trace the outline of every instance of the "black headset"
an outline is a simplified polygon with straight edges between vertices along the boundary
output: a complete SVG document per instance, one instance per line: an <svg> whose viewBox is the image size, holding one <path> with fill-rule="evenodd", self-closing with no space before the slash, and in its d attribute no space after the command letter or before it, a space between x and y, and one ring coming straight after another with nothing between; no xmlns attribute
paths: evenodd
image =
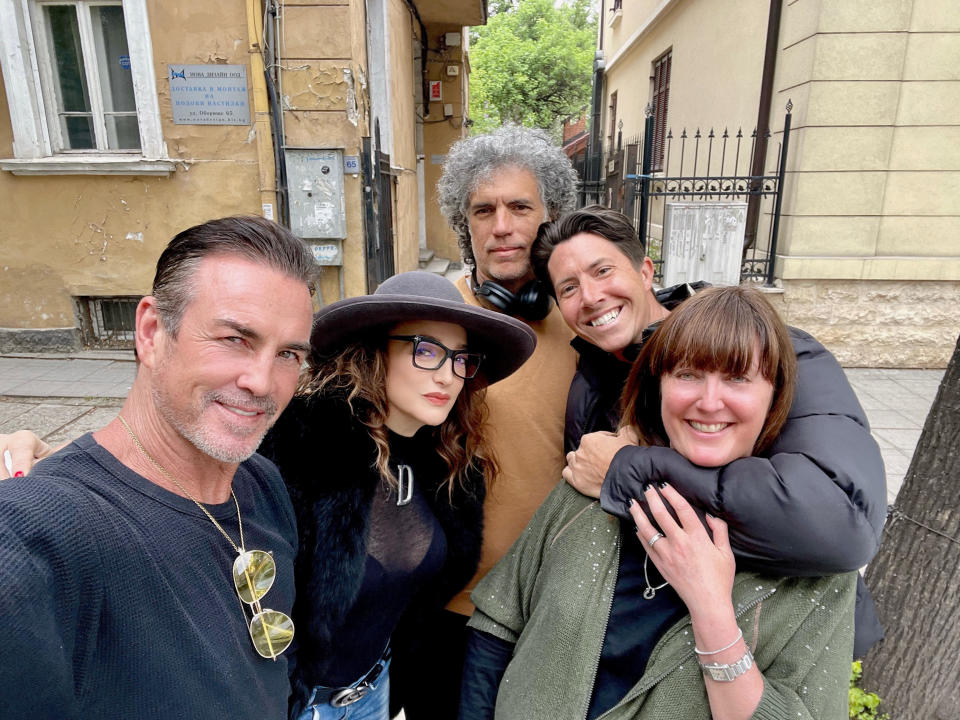
<svg viewBox="0 0 960 720"><path fill-rule="evenodd" d="M551 309L552 297L539 280L534 279L522 286L516 294L496 283L488 281L474 287L474 292L476 296L484 298L496 308L511 316L515 316L532 321L541 320L547 316Z"/></svg>

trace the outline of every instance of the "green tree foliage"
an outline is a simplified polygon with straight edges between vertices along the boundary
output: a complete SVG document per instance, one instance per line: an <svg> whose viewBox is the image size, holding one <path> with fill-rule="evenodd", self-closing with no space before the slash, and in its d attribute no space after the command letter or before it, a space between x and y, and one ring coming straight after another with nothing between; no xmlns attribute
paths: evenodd
<svg viewBox="0 0 960 720"><path fill-rule="evenodd" d="M556 131L563 117L574 115L589 104L593 60L596 44L596 15L592 8L593 0L492 0L489 4L490 17L487 25L474 29L471 42L470 113L475 132L486 132L507 122Z"/></svg>
<svg viewBox="0 0 960 720"><path fill-rule="evenodd" d="M886 713L880 714L878 709L881 702L880 697L875 693L866 691L859 687L859 682L862 675L862 665L860 661L853 661L849 689L849 719L854 720L890 720L890 716Z"/></svg>

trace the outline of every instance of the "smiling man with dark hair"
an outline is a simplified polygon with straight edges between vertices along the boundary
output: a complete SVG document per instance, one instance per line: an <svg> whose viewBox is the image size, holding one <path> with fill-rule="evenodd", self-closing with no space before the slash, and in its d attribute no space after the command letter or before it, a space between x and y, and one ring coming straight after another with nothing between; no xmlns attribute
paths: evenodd
<svg viewBox="0 0 960 720"><path fill-rule="evenodd" d="M0 482L0 634L5 642L0 668L0 715L4 718L206 717L284 718L289 690L286 653L295 632L290 617L294 595L293 560L297 544L294 514L276 467L254 453L263 436L292 397L309 343L313 262L300 241L278 225L259 218L228 218L205 223L178 234L161 257L153 294L140 300L136 314L137 376L118 417L102 429L82 437L39 464L30 476Z"/></svg>

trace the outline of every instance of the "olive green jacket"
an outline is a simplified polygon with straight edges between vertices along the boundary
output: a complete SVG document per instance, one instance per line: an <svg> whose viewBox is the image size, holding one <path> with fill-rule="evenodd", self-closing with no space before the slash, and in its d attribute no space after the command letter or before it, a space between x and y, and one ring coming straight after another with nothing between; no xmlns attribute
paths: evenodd
<svg viewBox="0 0 960 720"><path fill-rule="evenodd" d="M495 717L513 720L559 720L586 718L618 573L620 545L619 522L601 510L598 503L559 483L512 548L476 588L471 597L477 609L468 624L516 645L498 693ZM848 686L852 653L855 573L818 578L774 578L741 571L735 578L733 601L738 621L764 680L764 693L753 717L764 720L809 719L839 720L848 716ZM687 615L665 633L651 653L646 669L624 698L603 715L603 719L694 720L711 716L702 673L696 660L690 619Z"/></svg>

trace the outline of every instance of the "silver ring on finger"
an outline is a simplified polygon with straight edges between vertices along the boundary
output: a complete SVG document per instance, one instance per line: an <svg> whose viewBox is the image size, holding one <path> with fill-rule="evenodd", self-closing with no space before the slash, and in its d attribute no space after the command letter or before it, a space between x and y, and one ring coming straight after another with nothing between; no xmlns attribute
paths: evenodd
<svg viewBox="0 0 960 720"><path fill-rule="evenodd" d="M649 549L653 549L654 544L659 540L665 537L663 533L658 532L648 540Z"/></svg>

